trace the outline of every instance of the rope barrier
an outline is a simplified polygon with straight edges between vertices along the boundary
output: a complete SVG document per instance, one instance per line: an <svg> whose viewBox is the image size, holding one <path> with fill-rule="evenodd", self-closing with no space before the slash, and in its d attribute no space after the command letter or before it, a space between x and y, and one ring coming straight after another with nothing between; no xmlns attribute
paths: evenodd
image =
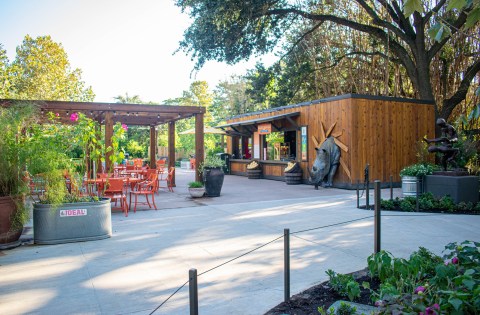
<svg viewBox="0 0 480 315"><path fill-rule="evenodd" d="M162 306L172 297L188 283L190 282L188 281L187 281L174 292L165 300L156 308L148 315L152 315L154 313Z"/></svg>
<svg viewBox="0 0 480 315"><path fill-rule="evenodd" d="M245 256L264 247L273 243L284 237L284 235L282 235L270 241L255 248L240 255L224 262L201 273L197 275L200 276L219 268L227 264ZM293 232L290 232L290 235L293 235L311 231L337 226L360 221L367 219L374 218L374 216L368 216L359 218L332 224L301 230ZM440 213L435 213L431 214L416 214L386 215L382 214L382 217L402 217L413 216L417 217L422 216L427 216L443 215ZM149 314L151 315L154 313L190 281L187 281L181 286L156 308ZM302 239L308 241L305 239L299 238Z"/></svg>

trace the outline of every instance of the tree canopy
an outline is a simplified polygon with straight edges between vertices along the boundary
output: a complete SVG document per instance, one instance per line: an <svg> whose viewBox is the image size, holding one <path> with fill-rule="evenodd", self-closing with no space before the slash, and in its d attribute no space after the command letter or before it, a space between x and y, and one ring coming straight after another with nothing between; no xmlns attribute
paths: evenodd
<svg viewBox="0 0 480 315"><path fill-rule="evenodd" d="M48 100L79 101L93 101L95 96L91 87L86 87L81 78L82 73L80 69L71 69L67 55L61 44L54 42L50 36L40 36L34 39L28 35L26 35L21 45L17 47L15 58L10 64L6 55L6 51L0 48L0 97L6 98Z"/></svg>
<svg viewBox="0 0 480 315"><path fill-rule="evenodd" d="M480 15L480 2L476 0L407 0L403 1L391 0L319 1L301 0L292 2L287 0L250 0L246 1L226 0L222 1L208 0L177 0L177 4L195 20L184 34L179 48L190 54L199 69L208 59L235 63L254 54L262 54L284 45L283 51L287 56L303 45L307 45L312 36L320 36L333 27L351 30L367 36L369 45L358 45L350 38L351 45L344 51L344 55L369 56L378 56L401 68L393 75L386 72L384 94L391 94L391 82L404 73L403 79L411 86L411 96L422 99L436 101L436 115L448 118L454 110L466 97L475 77L480 72L480 41L478 34ZM322 57L322 46L316 46L311 52L311 58L321 65ZM297 88L299 81L291 81L291 89ZM451 71L452 65L456 65L455 71Z"/></svg>

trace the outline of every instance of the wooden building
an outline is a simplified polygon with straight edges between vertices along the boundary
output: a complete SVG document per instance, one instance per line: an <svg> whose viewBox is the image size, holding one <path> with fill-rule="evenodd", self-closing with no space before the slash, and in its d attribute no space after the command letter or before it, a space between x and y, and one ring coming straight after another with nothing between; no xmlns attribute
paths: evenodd
<svg viewBox="0 0 480 315"><path fill-rule="evenodd" d="M227 152L233 155L231 161L231 173L237 175L246 175L246 165L253 159L259 160L263 169L263 177L269 179L284 180L284 169L290 159L301 163L304 182L308 182L309 172L316 157L315 147L319 146L328 135L334 137L341 150L340 164L333 182L335 187L344 188L355 188L358 181L363 182L365 166L369 164L370 181L379 179L383 183L390 182L390 175L396 184L400 183L399 171L405 166L416 162L417 142L424 137L433 138L435 131L434 102L408 99L352 94L343 95L236 116L229 119L225 125L217 126L227 132ZM282 139L280 143L274 143L274 135Z"/></svg>

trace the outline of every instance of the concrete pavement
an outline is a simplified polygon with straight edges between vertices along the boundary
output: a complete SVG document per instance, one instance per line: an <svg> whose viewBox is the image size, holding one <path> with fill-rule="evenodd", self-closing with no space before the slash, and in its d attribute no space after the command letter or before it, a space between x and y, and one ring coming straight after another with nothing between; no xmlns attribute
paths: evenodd
<svg viewBox="0 0 480 315"><path fill-rule="evenodd" d="M290 238L291 254L291 293L295 294L326 279L325 271L329 268L341 273L352 272L366 267L366 258L373 252L373 212L356 208L355 191L332 189L313 190L313 186L301 185L289 186L282 182L266 180L250 180L244 177L226 176L221 196L216 198L190 199L186 184L195 177L192 171L178 170L177 175L177 186L174 193L163 191L156 198L159 210L136 211L125 218L120 212L112 215L113 237L105 240L55 245L41 245L27 244L11 250L0 251L0 314L149 314L187 281L189 268L197 268L199 275L199 314L262 314L283 300L283 230L288 227L293 234ZM439 255L448 242L480 239L480 216L384 212L382 218L382 247L397 256L406 257L420 246L426 247ZM189 314L188 283L158 309L154 314ZM215 267L269 242L266 246L219 267ZM387 197L388 189L381 193ZM347 221L351 223L335 225Z"/></svg>

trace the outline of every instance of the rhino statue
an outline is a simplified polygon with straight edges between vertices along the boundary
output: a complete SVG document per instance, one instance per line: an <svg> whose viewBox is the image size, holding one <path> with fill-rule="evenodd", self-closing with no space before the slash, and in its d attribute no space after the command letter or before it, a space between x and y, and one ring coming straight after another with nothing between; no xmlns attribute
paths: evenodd
<svg viewBox="0 0 480 315"><path fill-rule="evenodd" d="M323 187L331 187L333 179L339 164L340 156L340 149L335 142L333 137L328 137L321 145L319 148L315 148L316 152L316 158L310 172L310 181L315 185L315 189L318 189L318 186L323 184Z"/></svg>

